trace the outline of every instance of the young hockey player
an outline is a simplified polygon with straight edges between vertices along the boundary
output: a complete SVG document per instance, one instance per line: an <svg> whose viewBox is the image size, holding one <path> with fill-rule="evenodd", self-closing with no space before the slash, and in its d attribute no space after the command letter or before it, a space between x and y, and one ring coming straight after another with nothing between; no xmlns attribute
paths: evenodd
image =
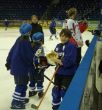
<svg viewBox="0 0 102 110"><path fill-rule="evenodd" d="M76 20L77 13L77 9L75 8L71 8L67 11L68 15L68 19L66 19L66 25L67 27L66 28L70 30L71 30L72 34L72 36L77 43L78 46L77 51L77 65L79 66L81 59L81 47L83 46L83 42L81 34L82 31L83 33L86 28L86 24L82 24L82 22L78 24L78 22Z"/></svg>
<svg viewBox="0 0 102 110"><path fill-rule="evenodd" d="M52 90L52 96L53 98L52 103L53 107L51 108L54 110L58 110L58 108L61 102L61 98L63 98L73 77L76 71L77 65L76 61L77 53L77 47L72 43L70 43L71 34L70 30L66 29L62 29L62 31L60 33L60 37L61 43L56 46L55 51L58 54L59 58L52 58L51 60L57 64L59 64L60 65L58 71L57 69L57 73L56 73L54 81L55 85Z"/></svg>
<svg viewBox="0 0 102 110"><path fill-rule="evenodd" d="M24 24L20 27L20 30L21 36L17 39L15 43L11 49L8 55L7 60L6 66L9 71L10 68L10 73L14 76L15 84L16 84L15 91L13 95L13 99L11 105L11 109L25 109L25 104L30 100L26 99L26 93L28 81L29 80L28 73L31 66L32 68L33 64L33 57L34 57L33 53L33 49L31 45L30 38L30 33L32 29L32 26L30 24L26 23Z"/></svg>
<svg viewBox="0 0 102 110"><path fill-rule="evenodd" d="M31 97L37 94L37 92L40 99L43 95L43 88L44 76L44 72L47 65L48 64L46 58L45 57L44 50L42 46L43 33L39 32L38 32L36 33L32 36L32 37L34 44L34 54L35 52L34 64L36 69L34 71L34 68L32 68L29 74L30 80L29 89L30 87L29 96L30 97ZM37 87L37 91L36 89Z"/></svg>
<svg viewBox="0 0 102 110"><path fill-rule="evenodd" d="M58 39L56 35L56 24L55 20L52 20L50 24L49 29L51 34L50 39L53 40L52 38L53 34L57 40Z"/></svg>
<svg viewBox="0 0 102 110"><path fill-rule="evenodd" d="M6 18L4 21L5 31L7 31L9 24L9 22Z"/></svg>

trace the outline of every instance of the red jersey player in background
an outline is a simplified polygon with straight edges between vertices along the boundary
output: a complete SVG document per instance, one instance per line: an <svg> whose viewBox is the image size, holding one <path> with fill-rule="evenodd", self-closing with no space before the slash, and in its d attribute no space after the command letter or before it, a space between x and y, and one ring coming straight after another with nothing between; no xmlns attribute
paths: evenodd
<svg viewBox="0 0 102 110"><path fill-rule="evenodd" d="M77 65L79 66L81 59L81 48L83 45L83 40L81 34L82 33L87 29L87 25L88 26L86 21L84 20L83 20L79 22L76 20L77 13L77 9L75 8L70 8L67 12L68 15L68 19L66 19L65 29L66 28L68 29L71 30L73 39L72 37L70 40L70 42L71 42L75 44L77 44L77 54L78 52L77 57Z"/></svg>

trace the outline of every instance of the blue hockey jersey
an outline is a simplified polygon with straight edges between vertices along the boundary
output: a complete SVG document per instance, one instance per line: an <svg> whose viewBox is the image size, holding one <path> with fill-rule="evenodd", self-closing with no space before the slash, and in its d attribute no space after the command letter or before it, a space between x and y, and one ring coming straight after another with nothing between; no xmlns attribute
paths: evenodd
<svg viewBox="0 0 102 110"><path fill-rule="evenodd" d="M30 73L34 73L36 68L37 67L33 67L38 64L39 58L40 56L44 56L44 52L43 48L40 44L36 44L33 48L33 55L34 53L33 59L33 63L34 65L30 67L29 72ZM38 56L37 55L37 51L38 51L41 50L41 54L40 52Z"/></svg>
<svg viewBox="0 0 102 110"><path fill-rule="evenodd" d="M34 54L33 53L33 49L29 40L24 39L23 40L20 36L16 41L12 48L11 49L9 53L7 58L7 62L10 66L11 74L16 75L21 75L22 74L23 75L28 74L29 69L32 65L33 67L33 58Z"/></svg>
<svg viewBox="0 0 102 110"><path fill-rule="evenodd" d="M64 75L68 76L76 74L75 73L77 68L76 61L77 51L77 47L71 43L70 42L66 42L68 43L62 44L61 43L56 46L55 50L58 54L59 55L59 59L61 59L63 64L62 67L61 65L57 72L59 75Z"/></svg>

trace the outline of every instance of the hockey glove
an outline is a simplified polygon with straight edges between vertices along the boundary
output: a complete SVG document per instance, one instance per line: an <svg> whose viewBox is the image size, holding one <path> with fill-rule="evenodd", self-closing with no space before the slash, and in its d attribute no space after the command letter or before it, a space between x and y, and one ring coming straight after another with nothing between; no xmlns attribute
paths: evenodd
<svg viewBox="0 0 102 110"><path fill-rule="evenodd" d="M47 58L45 56L41 56L39 57L34 59L34 66L38 69L44 69L45 67L45 69L49 67L49 65L47 61Z"/></svg>
<svg viewBox="0 0 102 110"><path fill-rule="evenodd" d="M10 70L10 66L7 62L5 65L5 66L7 70Z"/></svg>
<svg viewBox="0 0 102 110"><path fill-rule="evenodd" d="M54 65L56 65L56 63L62 65L61 59L60 61L58 58L59 56L57 55L59 54L54 51L51 51L50 53L46 55L47 59L49 64Z"/></svg>

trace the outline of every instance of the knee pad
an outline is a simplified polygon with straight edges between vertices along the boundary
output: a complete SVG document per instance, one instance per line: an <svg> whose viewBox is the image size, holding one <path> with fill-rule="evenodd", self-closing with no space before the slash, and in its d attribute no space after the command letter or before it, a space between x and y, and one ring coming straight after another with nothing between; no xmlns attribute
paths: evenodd
<svg viewBox="0 0 102 110"><path fill-rule="evenodd" d="M52 90L52 94L53 98L57 98L60 97L60 88L58 86L54 86Z"/></svg>
<svg viewBox="0 0 102 110"><path fill-rule="evenodd" d="M37 87L43 87L43 81L42 80L38 80L37 83Z"/></svg>
<svg viewBox="0 0 102 110"><path fill-rule="evenodd" d="M26 91L27 89L27 85L16 85L15 91L19 92L20 94L22 91Z"/></svg>
<svg viewBox="0 0 102 110"><path fill-rule="evenodd" d="M37 90L38 92L43 91L43 82L40 80L38 80L37 83Z"/></svg>
<svg viewBox="0 0 102 110"><path fill-rule="evenodd" d="M29 87L35 87L35 83L36 85L35 81L30 81Z"/></svg>
<svg viewBox="0 0 102 110"><path fill-rule="evenodd" d="M30 81L29 88L30 91L34 91L36 89L36 85L35 81Z"/></svg>
<svg viewBox="0 0 102 110"><path fill-rule="evenodd" d="M60 105L61 101L60 88L58 86L54 86L52 90L52 98L53 98L52 103L53 107L55 105Z"/></svg>

